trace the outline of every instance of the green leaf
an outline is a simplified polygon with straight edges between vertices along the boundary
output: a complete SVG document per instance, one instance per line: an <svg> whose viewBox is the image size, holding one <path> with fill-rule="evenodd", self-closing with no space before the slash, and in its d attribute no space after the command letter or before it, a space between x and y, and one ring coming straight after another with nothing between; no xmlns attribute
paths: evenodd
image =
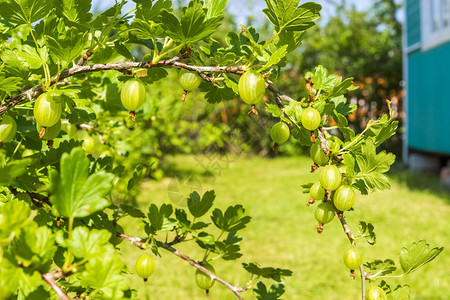
<svg viewBox="0 0 450 300"><path fill-rule="evenodd" d="M121 204L120 207L125 213L134 218L143 218L147 217L145 215L142 211L135 207L130 205L125 204Z"/></svg>
<svg viewBox="0 0 450 300"><path fill-rule="evenodd" d="M102 171L93 174L89 176L89 161L83 148L78 147L73 149L70 154L64 153L61 159L60 172L54 171L50 173L50 187L51 195L50 200L61 215L70 218L85 217L110 205L110 202L105 197L112 190L112 185L113 175Z"/></svg>
<svg viewBox="0 0 450 300"><path fill-rule="evenodd" d="M343 81L342 82L342 77L338 76L335 81L335 84L333 89L332 89L330 93L330 97L337 97L345 94L348 92L354 90L359 88L355 86L353 84L353 77L347 78Z"/></svg>
<svg viewBox="0 0 450 300"><path fill-rule="evenodd" d="M68 241L68 247L72 252L75 257L82 259L82 258L89 259L94 256L98 255L102 255L105 250L104 246L108 244L111 237L111 233L107 230L90 229L86 227L79 226L74 229L72 235L72 239Z"/></svg>
<svg viewBox="0 0 450 300"><path fill-rule="evenodd" d="M120 255L114 252L112 246L105 247L105 251L103 255L90 259L86 265L84 271L80 277L80 282L83 287L97 289L104 292L104 293L114 297L109 299L120 299L120 291L127 288L126 282L124 281L122 273L123 265Z"/></svg>
<svg viewBox="0 0 450 300"><path fill-rule="evenodd" d="M21 55L19 50L15 49L16 50L5 50L1 52L0 57L2 61L3 61L5 65L3 69L9 76L18 77L27 80L30 74L30 69L27 60Z"/></svg>
<svg viewBox="0 0 450 300"><path fill-rule="evenodd" d="M376 148L374 144L373 139L367 139L361 146L361 153L356 153L356 160L359 168L359 172L355 175L364 181L366 185L371 191L389 189L390 187L389 179L384 173L388 171L395 160L395 155L391 153L387 153L384 150L377 154L376 153Z"/></svg>
<svg viewBox="0 0 450 300"><path fill-rule="evenodd" d="M49 13L53 6L53 0L7 0L0 3L0 16L6 20L12 23L19 24L30 24L35 22L39 20Z"/></svg>
<svg viewBox="0 0 450 300"><path fill-rule="evenodd" d="M261 277L275 280L275 281L279 282L283 281L285 276L292 276L292 272L291 270L278 268L268 267L261 268L258 264L254 263L244 263L242 264L244 268L244 269L253 275L257 277Z"/></svg>
<svg viewBox="0 0 450 300"><path fill-rule="evenodd" d="M31 226L27 226L14 241L13 248L13 252L15 257L20 263L26 267L32 267L41 271L42 272L46 272L50 269L51 262L57 249L55 240L55 236L52 232L52 230L46 227L40 227L35 223L31 223Z"/></svg>
<svg viewBox="0 0 450 300"><path fill-rule="evenodd" d="M265 0L267 7L263 10L270 22L274 24L276 31L286 30L291 31L303 31L315 25L314 21L318 19L320 16L321 5L313 2L308 2L298 6L300 0Z"/></svg>
<svg viewBox="0 0 450 300"><path fill-rule="evenodd" d="M30 159L24 159L22 160L15 160L11 162L8 162L5 166L1 167L0 168L0 185L4 185L7 186L17 181L18 178L27 173L27 167L31 164L32 160Z"/></svg>
<svg viewBox="0 0 450 300"><path fill-rule="evenodd" d="M189 6L182 7L181 21L171 12L166 9L162 9L160 15L161 13L160 21L165 31L166 35L183 44L192 44L208 37L215 32L215 29L221 25L222 15L216 16L208 19L206 12L207 10L203 8L203 3L199 0L194 0L189 2Z"/></svg>
<svg viewBox="0 0 450 300"><path fill-rule="evenodd" d="M4 204L0 206L0 246L4 243L8 242L13 236L19 232L22 227L26 226L31 214L30 208L28 204L22 201L12 201Z"/></svg>
<svg viewBox="0 0 450 300"><path fill-rule="evenodd" d="M383 261L381 260L377 260L370 262L365 263L364 266L370 269L371 271L369 272L370 276L376 277L380 276L380 277L385 275L390 274L396 270L396 267L394 261L390 259L387 259Z"/></svg>
<svg viewBox="0 0 450 300"><path fill-rule="evenodd" d="M270 57L268 61L266 63L260 70L264 70L268 69L274 65L278 64L286 55L286 53L288 45L285 45L275 51Z"/></svg>
<svg viewBox="0 0 450 300"><path fill-rule="evenodd" d="M212 189L211 191L207 191L202 197L200 200L200 195L196 192L191 193L187 201L188 201L188 207L191 214L196 218L198 218L202 216L207 213L210 208L212 207L215 197L215 193Z"/></svg>
<svg viewBox="0 0 450 300"><path fill-rule="evenodd" d="M75 27L71 27L66 31L64 36L59 36L58 40L50 36L46 36L47 44L49 48L51 54L55 56L56 60L59 60L62 66L66 66L67 65L74 60L79 58L82 54L88 41L88 32L81 32Z"/></svg>
<svg viewBox="0 0 450 300"><path fill-rule="evenodd" d="M278 118L282 115L282 111L281 110L277 105L269 103L266 103L266 111L272 114L273 117Z"/></svg>
<svg viewBox="0 0 450 300"><path fill-rule="evenodd" d="M148 84L151 84L164 78L168 75L168 73L165 69L161 68L152 68L147 70L147 76L141 77L139 78L143 81Z"/></svg>
<svg viewBox="0 0 450 300"><path fill-rule="evenodd" d="M137 18L135 18L131 24L129 31L138 38L143 39L149 39L162 37L164 35L164 31L161 25L162 24L157 23L153 21L149 20L148 21Z"/></svg>
<svg viewBox="0 0 450 300"><path fill-rule="evenodd" d="M4 78L4 76L1 76L0 79L0 91L4 91L7 95L11 95L11 94L19 89L20 89L22 83L22 79L18 77L12 77Z"/></svg>
<svg viewBox="0 0 450 300"><path fill-rule="evenodd" d="M208 102L209 103L219 103L223 100L230 100L234 99L236 95L232 88L231 88L227 86L215 86L211 83L202 82L200 86L199 90L203 92L206 92L205 98Z"/></svg>
<svg viewBox="0 0 450 300"><path fill-rule="evenodd" d="M73 23L80 23L84 25L89 22L90 22L92 18L92 14L89 12L91 8L91 0L55 0L56 13L59 17L63 17L67 20Z"/></svg>
<svg viewBox="0 0 450 300"><path fill-rule="evenodd" d="M257 288L253 289L253 292L258 300L275 300L280 299L280 298L285 292L284 285L282 284L277 284L271 285L270 289L268 291L267 288L263 282L258 282L257 284Z"/></svg>
<svg viewBox="0 0 450 300"><path fill-rule="evenodd" d="M222 12L226 6L228 2L228 0L207 0L209 1L205 1L205 5L204 6L207 10L207 18L209 19L213 17L219 16Z"/></svg>
<svg viewBox="0 0 450 300"><path fill-rule="evenodd" d="M374 227L373 224L360 221L358 224L359 235L365 238L370 245L374 245L376 242L376 235L374 231Z"/></svg>
<svg viewBox="0 0 450 300"><path fill-rule="evenodd" d="M419 242L415 242L410 245L409 248L404 248L400 251L399 258L401 267L405 274L411 273L427 263L431 262L434 258L442 252L444 248L442 247L435 247L431 249L429 245L425 240L420 240Z"/></svg>
<svg viewBox="0 0 450 300"><path fill-rule="evenodd" d="M222 259L227 260L235 260L241 257L242 257L242 253L240 253L240 247L239 243L241 242L242 238L238 236L237 237L235 232L230 232L225 240L221 241L217 241L214 243L214 247L211 251L220 255Z"/></svg>
<svg viewBox="0 0 450 300"><path fill-rule="evenodd" d="M173 209L172 205L168 204L162 204L160 208L158 210L158 208L155 204L151 204L149 208L148 218L150 221L153 231L164 230L171 230L175 226L175 222L169 217L173 214Z"/></svg>
<svg viewBox="0 0 450 300"><path fill-rule="evenodd" d="M131 54L126 46L124 46L124 44L119 41L115 41L114 43L114 47L117 52L118 53L126 58L131 59L129 60L134 60L134 58L132 54Z"/></svg>
<svg viewBox="0 0 450 300"><path fill-rule="evenodd" d="M137 3L136 18L147 21L151 20L156 22L157 20L161 10L164 9L168 11L172 11L171 7L172 3L170 0L160 0L156 1L148 0L137 0L133 1Z"/></svg>
<svg viewBox="0 0 450 300"><path fill-rule="evenodd" d="M236 206L231 206L227 208L224 214L220 209L216 208L213 212L211 218L213 222L218 228L228 232L241 230L246 227L246 224L250 222L251 218L250 216L245 216L245 210L242 205L234 205Z"/></svg>
<svg viewBox="0 0 450 300"><path fill-rule="evenodd" d="M407 285L398 285L392 292L388 294L389 300L409 300L410 298L410 287Z"/></svg>
<svg viewBox="0 0 450 300"><path fill-rule="evenodd" d="M311 78L311 79L314 84L314 89L318 90L320 89L326 92L330 92L333 88L336 80L338 76L333 74L329 75L328 76L328 71L324 66L320 65L315 68L313 72L308 72L306 73L305 78Z"/></svg>

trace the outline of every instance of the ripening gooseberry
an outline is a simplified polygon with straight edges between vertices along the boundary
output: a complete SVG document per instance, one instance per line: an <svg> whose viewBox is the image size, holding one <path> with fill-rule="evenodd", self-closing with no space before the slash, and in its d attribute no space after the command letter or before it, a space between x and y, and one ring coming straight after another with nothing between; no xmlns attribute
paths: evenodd
<svg viewBox="0 0 450 300"><path fill-rule="evenodd" d="M187 69L182 69L179 73L178 77L178 81L179 83L185 91L193 91L197 89L200 85L202 81L202 79L198 74L198 73L186 70Z"/></svg>
<svg viewBox="0 0 450 300"><path fill-rule="evenodd" d="M323 188L325 189L334 190L338 188L341 183L342 179L342 176L338 168L334 165L326 165L322 170L320 176L320 182Z"/></svg>
<svg viewBox="0 0 450 300"><path fill-rule="evenodd" d="M198 287L205 290L208 290L214 285L215 281L211 279L211 277L198 269L197 269L195 273L195 280ZM204 262L202 266L212 273L215 274L215 270L212 265L205 263Z"/></svg>
<svg viewBox="0 0 450 300"><path fill-rule="evenodd" d="M11 117L7 115L3 115L3 117L1 121L0 122L0 143L6 143L12 140L14 137L16 133L17 129L17 125L14 119Z"/></svg>
<svg viewBox="0 0 450 300"><path fill-rule="evenodd" d="M255 104L259 103L262 99L265 93L265 81L263 77L259 72L253 71L246 71L240 78L238 85L239 94L241 98L245 103L250 104Z"/></svg>
<svg viewBox="0 0 450 300"><path fill-rule="evenodd" d="M287 124L283 122L278 122L271 128L270 133L271 138L274 142L278 144L282 144L288 140L290 133L290 132L289 128Z"/></svg>
<svg viewBox="0 0 450 300"><path fill-rule="evenodd" d="M308 130L312 131L316 130L319 126L321 121L320 114L315 108L309 107L303 111L301 119L301 122L304 128Z"/></svg>
<svg viewBox="0 0 450 300"><path fill-rule="evenodd" d="M33 111L36 121L40 126L45 127L50 127L54 125L59 121L61 117L62 107L61 103L54 101L53 97L48 94L50 93L42 93L38 98L35 103Z"/></svg>

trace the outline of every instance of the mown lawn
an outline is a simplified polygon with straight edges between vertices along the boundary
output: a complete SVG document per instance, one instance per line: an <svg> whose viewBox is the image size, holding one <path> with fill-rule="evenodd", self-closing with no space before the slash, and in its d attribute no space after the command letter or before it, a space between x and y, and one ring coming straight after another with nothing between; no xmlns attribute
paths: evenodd
<svg viewBox="0 0 450 300"><path fill-rule="evenodd" d="M249 274L240 266L240 262L257 262L261 265L287 268L293 270L293 276L287 278L284 299L359 299L360 281L350 281L348 272L342 261L342 255L349 245L337 218L327 225L322 235L316 234L315 207L306 207L307 196L301 193L301 184L318 180L318 173L309 174L310 159L303 157L269 159L254 157L212 157L175 156L168 160L172 170L169 175L178 177L182 181L190 176L190 186L183 186L181 192L187 194L192 187L199 188L204 192L210 189L216 190L216 206L225 209L228 205L243 204L253 218L246 229L241 232L243 239L241 245L244 256L237 262L215 261L215 268L218 275L233 284L246 284ZM403 246L409 246L412 242L425 239L433 246L448 246L450 239L450 214L449 195L441 193L432 194L429 190L412 189L397 180L392 183L392 190L358 197L354 212L346 214L351 229L360 219L374 224L378 242L373 247L362 241L358 243L365 260L394 258L398 266L397 254ZM194 284L194 268L169 252L161 250L162 258L155 258L156 272L145 285L136 275L129 275L130 285L140 291L138 299L208 299ZM450 256L446 248L436 260L403 279L389 281L394 286L399 283L411 285L411 299L450 299ZM169 177L159 182L145 182L138 202L143 210L151 203L171 202L168 196L168 185L175 183ZM120 245L129 269L134 272L134 262L143 252L125 242ZM236 299L232 293L216 283L211 292L209 299ZM194 245L182 244L175 247L194 259L201 259L203 252ZM124 218L121 222L126 232L139 235L139 228ZM246 292L243 296L247 299L254 299L252 292ZM215 176L205 169L213 169ZM210 221L208 216L204 221Z"/></svg>

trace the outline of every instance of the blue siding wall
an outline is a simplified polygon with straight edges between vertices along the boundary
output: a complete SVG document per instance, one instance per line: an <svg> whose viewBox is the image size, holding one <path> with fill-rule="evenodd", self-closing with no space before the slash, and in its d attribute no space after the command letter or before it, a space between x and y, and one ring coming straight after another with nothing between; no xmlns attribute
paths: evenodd
<svg viewBox="0 0 450 300"><path fill-rule="evenodd" d="M450 48L450 42L424 52L419 50L409 54L408 59L408 134L408 146L412 148L437 153L450 154Z"/></svg>
<svg viewBox="0 0 450 300"><path fill-rule="evenodd" d="M421 41L421 29L420 24L421 20L420 13L420 0L406 0L406 9L407 27L406 32L407 30L407 47L417 43Z"/></svg>

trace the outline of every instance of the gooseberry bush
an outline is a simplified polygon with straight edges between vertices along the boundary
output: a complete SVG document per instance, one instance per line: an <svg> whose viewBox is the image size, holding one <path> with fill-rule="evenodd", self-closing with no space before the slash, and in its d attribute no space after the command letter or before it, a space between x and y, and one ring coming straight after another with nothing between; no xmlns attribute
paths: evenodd
<svg viewBox="0 0 450 300"><path fill-rule="evenodd" d="M337 217L351 246L342 259L355 279L355 268L360 272L362 298L373 299L406 299L409 292L407 286L391 287L384 279L406 275L434 259L444 248L432 248L423 240L402 249L399 255L400 273L392 259L365 262L356 245L361 239L375 245L374 225L361 221L353 232L344 217L353 210L353 204L368 193L389 189L389 179L385 174L395 160L394 155L376 149L394 134L398 125L390 113L370 122L358 135L348 125L347 116L355 110L355 106L347 103L345 93L355 89L351 78L343 79L320 66L305 74L307 96L296 101L275 88L287 55L299 47L307 31L320 16L321 5L311 2L266 0L263 12L273 25L273 36L266 40L261 39L255 28L242 25L239 33L229 32L225 41L218 41L211 36L220 29L227 0L191 1L179 10L170 0L135 0L136 7L131 12L121 12L126 1L118 1L110 8L94 17L91 13L91 0L1 0L0 5L0 61L0 299L138 299L138 293L127 286L124 275L134 273L151 284L152 273L158 268L152 257L170 253L176 256L194 268L192 282L208 293L220 284L241 300L245 291L252 290L256 299L278 299L285 293L284 278L293 274L290 270L249 262L241 265L249 274L248 281L236 286L227 281L228 274L217 274L214 267L220 259L232 261L242 257L240 232L252 220L240 203L225 209L214 208L216 192L191 193L187 199L187 207L176 207L171 204L151 205L143 210L127 201L127 196L135 191L146 174L141 165L130 171L114 150L114 143L124 144L123 128L134 128L152 120L143 120L149 109L147 93L155 82L166 80L170 72L179 72L172 85L179 84L184 92L179 98L190 102L189 93L199 89L209 103L216 103L240 97L254 115L265 109L277 120L270 132L276 149L292 137L310 149L312 164L311 171L321 173L317 182L304 184L305 193L310 193L309 206L317 204L314 212L320 234ZM142 252L133 270L128 270L122 261L119 245ZM205 253L200 257L192 258L176 249L180 243L194 243ZM139 237L126 232L117 222L123 217L134 218ZM136 56L137 48L146 50L142 57ZM124 183L124 174L128 172L134 175ZM121 86L121 91L110 91L116 84ZM337 125L332 127L327 124L332 118Z"/></svg>

